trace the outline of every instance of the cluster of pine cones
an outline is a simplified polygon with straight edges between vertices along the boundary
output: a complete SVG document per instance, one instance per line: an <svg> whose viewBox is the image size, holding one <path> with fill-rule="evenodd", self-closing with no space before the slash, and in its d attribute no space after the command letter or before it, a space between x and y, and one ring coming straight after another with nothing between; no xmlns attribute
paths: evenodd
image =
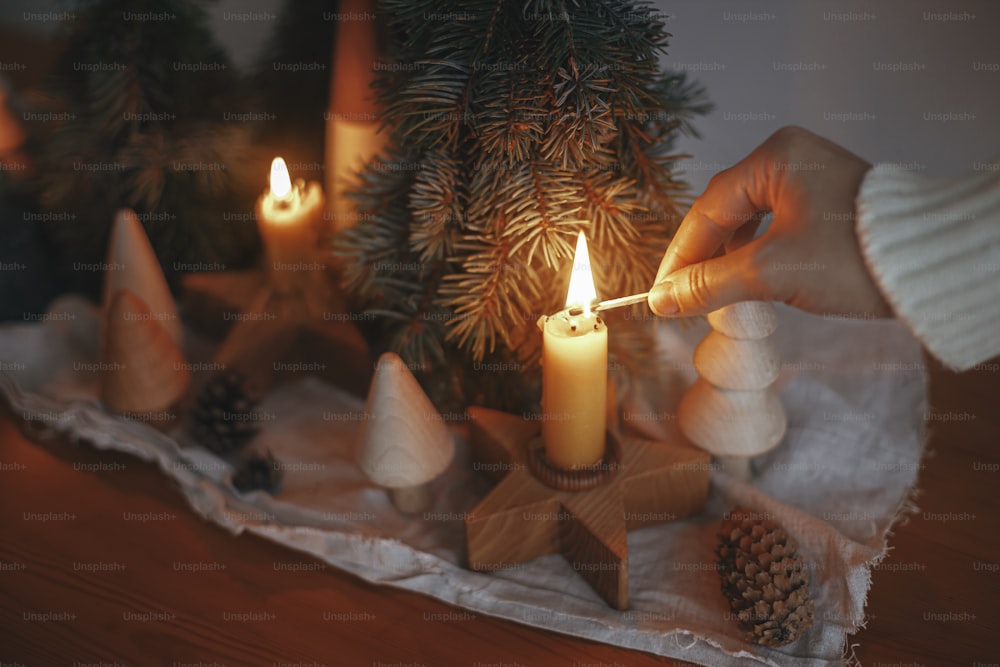
<svg viewBox="0 0 1000 667"><path fill-rule="evenodd" d="M798 639L813 622L814 603L809 594L809 572L797 551L797 547L780 526L744 507L736 507L723 522L716 551L723 593L728 600L732 611L749 641L765 646L781 646Z"/></svg>
<svg viewBox="0 0 1000 667"><path fill-rule="evenodd" d="M233 478L233 485L241 492L262 489L274 494L280 485L281 471L270 452L251 452L243 455L241 450L258 432L255 410L257 402L246 392L244 376L235 370L227 370L214 375L199 392L191 413L190 433L200 444L218 455L231 458L236 454L236 471Z"/></svg>

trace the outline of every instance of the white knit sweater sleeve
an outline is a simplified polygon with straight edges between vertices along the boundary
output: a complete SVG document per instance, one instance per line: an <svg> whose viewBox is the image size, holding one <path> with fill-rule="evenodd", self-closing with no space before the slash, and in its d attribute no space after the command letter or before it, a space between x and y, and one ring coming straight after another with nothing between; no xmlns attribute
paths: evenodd
<svg viewBox="0 0 1000 667"><path fill-rule="evenodd" d="M936 181L891 165L878 165L866 174L857 198L857 233L867 265L897 317L906 323L932 354L948 366L962 371L1000 353L1000 163L984 163L984 169L957 180Z"/></svg>

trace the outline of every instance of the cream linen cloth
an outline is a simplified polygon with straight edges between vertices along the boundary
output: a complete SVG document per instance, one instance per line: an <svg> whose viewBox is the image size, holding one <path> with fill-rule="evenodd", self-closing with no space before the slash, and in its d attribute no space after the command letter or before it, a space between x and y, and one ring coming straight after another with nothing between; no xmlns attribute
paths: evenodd
<svg viewBox="0 0 1000 667"><path fill-rule="evenodd" d="M560 556L549 556L500 573L486 574L464 570L464 516L490 488L470 467L465 442L459 436L455 462L439 481L434 505L425 515L406 519L395 511L382 490L371 485L355 465L353 447L358 421L345 418L363 407L358 399L311 377L268 393L260 407L278 418L267 422L252 446L270 449L285 468L282 490L275 499L262 492L239 494L230 486L231 467L191 443L177 428L168 435L106 413L97 399L97 375L85 369L98 358L97 310L75 298L55 302L48 322L0 326L0 390L18 416L44 432L58 432L101 449L122 450L154 463L179 484L195 513L236 533L247 531L271 539L369 581L424 593L477 614L497 616L549 630L713 666L766 664L802 667L840 665L849 651L849 635L863 624L871 567L885 555L888 531L909 505L923 450L926 377L920 347L904 327L893 321L861 322L823 319L781 307L781 324L773 339L785 361L778 385L789 419L788 434L780 447L754 462L759 474L750 486L714 472L707 510L702 516L630 532L630 608L622 613L608 607ZM811 591L816 603L816 622L802 638L778 650L743 643L721 594L712 552L720 516L737 502L775 515L797 542L812 571ZM682 391L693 380L692 347L708 331L704 323L689 327L649 323L660 328L661 386L623 393L622 411L631 431L656 438L677 428L673 412ZM190 359L199 360L197 341L189 340Z"/></svg>

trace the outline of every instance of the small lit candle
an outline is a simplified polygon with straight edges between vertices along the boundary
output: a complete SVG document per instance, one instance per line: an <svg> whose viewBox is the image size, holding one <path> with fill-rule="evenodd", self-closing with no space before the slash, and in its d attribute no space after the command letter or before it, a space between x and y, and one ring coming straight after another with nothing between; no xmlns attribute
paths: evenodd
<svg viewBox="0 0 1000 667"><path fill-rule="evenodd" d="M606 442L607 353L608 329L599 315L592 311L592 305L597 299L586 241L582 231L578 237L573 268L566 303L566 309L544 319L543 336L542 434L546 458L551 464L564 469L577 469L597 464L604 454Z"/></svg>
<svg viewBox="0 0 1000 667"><path fill-rule="evenodd" d="M269 189L257 200L256 213L269 272L275 287L282 292L292 291L300 281L295 278L296 274L305 276L314 271L317 258L319 231L321 227L325 203L321 188L317 182L305 183L301 178L292 183L285 161L280 157L275 157L271 166Z"/></svg>

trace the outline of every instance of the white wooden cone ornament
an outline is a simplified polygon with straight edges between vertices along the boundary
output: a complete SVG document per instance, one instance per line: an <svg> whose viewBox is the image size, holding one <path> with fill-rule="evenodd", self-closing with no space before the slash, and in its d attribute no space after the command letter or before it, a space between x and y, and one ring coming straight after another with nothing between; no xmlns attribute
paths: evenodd
<svg viewBox="0 0 1000 667"><path fill-rule="evenodd" d="M768 302L752 301L734 303L710 313L707 317L710 326L715 330L730 338L758 340L766 338L775 332L779 320L774 306Z"/></svg>
<svg viewBox="0 0 1000 667"><path fill-rule="evenodd" d="M385 353L379 358L365 407L366 418L360 433L357 460L360 467L373 482L389 489L389 495L396 508L405 513L420 513L430 505L429 483L448 467L454 457L454 442L442 418L401 358L393 353Z"/></svg>
<svg viewBox="0 0 1000 667"><path fill-rule="evenodd" d="M711 331L695 349L693 362L700 376L716 387L734 390L762 390L773 384L779 375L781 363L780 358L773 346L768 340L738 339L730 338L717 331Z"/></svg>
<svg viewBox="0 0 1000 667"><path fill-rule="evenodd" d="M176 303L167 284L158 260L140 221L132 210L122 209L117 213L112 229L107 256L107 263L110 268L105 272L103 292L103 309L106 317L111 302L121 290L127 289L140 299L159 322L177 346L183 346L183 333L180 320L177 315Z"/></svg>
<svg viewBox="0 0 1000 667"><path fill-rule="evenodd" d="M786 432L787 419L779 397L772 387L780 371L780 357L767 339L777 328L777 314L772 304L764 302L742 302L722 308L708 315L708 320L713 329L695 350L694 363L700 377L683 397L678 407L679 426L688 439L714 456L726 471L745 480L750 476L749 460L776 447Z"/></svg>
<svg viewBox="0 0 1000 667"><path fill-rule="evenodd" d="M190 381L190 371L182 352L163 324L140 298L129 290L117 290L112 298L107 311L101 361L108 367L102 379L101 392L102 401L112 410L121 413L134 413L154 415L151 421L158 421L154 414L166 410L179 400L186 390Z"/></svg>
<svg viewBox="0 0 1000 667"><path fill-rule="evenodd" d="M678 416L681 421L681 427L687 437L704 449L719 457L734 456L752 456L768 450L779 442L784 433L786 421L783 407L775 392L768 390L733 391L715 387L703 378L698 378L682 400Z"/></svg>

